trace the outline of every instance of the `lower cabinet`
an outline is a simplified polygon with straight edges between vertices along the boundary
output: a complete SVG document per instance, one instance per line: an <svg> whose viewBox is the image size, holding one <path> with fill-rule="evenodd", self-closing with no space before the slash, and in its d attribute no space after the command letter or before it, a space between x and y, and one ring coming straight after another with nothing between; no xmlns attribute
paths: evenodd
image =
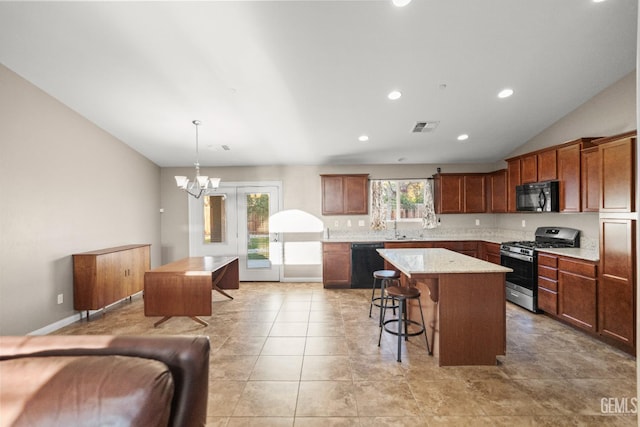
<svg viewBox="0 0 640 427"><path fill-rule="evenodd" d="M611 218L600 218L600 225L600 258L601 267L598 292L598 330L601 335L618 344L630 352L635 352L636 296L636 291L634 267L635 253L635 220Z"/></svg>
<svg viewBox="0 0 640 427"><path fill-rule="evenodd" d="M500 252L500 245L501 244L483 241L478 243L478 257L483 260L496 264L501 265Z"/></svg>
<svg viewBox="0 0 640 427"><path fill-rule="evenodd" d="M325 288L329 288L333 287L338 288L350 287L351 277L351 244L342 242L340 243L329 243L325 242L323 245L323 284Z"/></svg>
<svg viewBox="0 0 640 427"><path fill-rule="evenodd" d="M554 315L558 315L558 258L555 256L542 253L538 253L538 308L550 314Z"/></svg>
<svg viewBox="0 0 640 427"><path fill-rule="evenodd" d="M538 308L553 317L569 323L618 348L635 355L635 300L636 296L631 258L633 253L629 237L634 234L633 221L600 219L604 233L600 245L606 245L608 250L601 253L600 263L585 260L539 252L538 257Z"/></svg>
<svg viewBox="0 0 640 427"><path fill-rule="evenodd" d="M596 332L596 319L597 315L596 308L597 268L596 264L591 262L561 257L558 260L558 293L559 297L558 306L558 315L568 322L580 327L591 332Z"/></svg>

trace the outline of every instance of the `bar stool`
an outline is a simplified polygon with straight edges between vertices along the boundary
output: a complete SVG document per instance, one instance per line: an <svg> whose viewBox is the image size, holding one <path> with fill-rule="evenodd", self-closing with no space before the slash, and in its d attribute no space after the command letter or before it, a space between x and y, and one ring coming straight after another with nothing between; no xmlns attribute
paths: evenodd
<svg viewBox="0 0 640 427"><path fill-rule="evenodd" d="M370 307L369 318L372 314L372 309L374 305L381 309L379 318L380 318L379 322L381 325L382 319L383 300L387 297L384 291L387 286L391 283L395 285L399 285L400 273L394 270L378 270L373 272L373 279ZM387 307L387 309L393 309L393 313L395 316L398 305L395 303ZM379 281L380 283L380 297L375 297L376 286Z"/></svg>
<svg viewBox="0 0 640 427"><path fill-rule="evenodd" d="M391 286L384 289L388 298L383 298L382 318L380 328L380 333L378 346L380 346L382 333L383 329L387 332L398 337L397 361L401 363L401 346L403 336L406 342L409 336L415 336L424 334L427 347L428 354L432 355L433 353L428 340L422 307L420 299L421 293L417 288L405 286ZM393 297L398 303L399 309L398 317L393 319L385 320L384 318L387 301ZM407 300L417 300L419 305L421 323L408 318L407 313ZM414 325L419 327L417 331L409 332L409 325ZM398 325L395 329L390 326L394 324Z"/></svg>

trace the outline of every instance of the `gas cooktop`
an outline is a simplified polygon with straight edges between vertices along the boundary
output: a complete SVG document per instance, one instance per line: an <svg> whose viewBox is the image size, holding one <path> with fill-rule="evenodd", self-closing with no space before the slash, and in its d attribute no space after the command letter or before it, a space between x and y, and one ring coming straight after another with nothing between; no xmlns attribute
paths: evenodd
<svg viewBox="0 0 640 427"><path fill-rule="evenodd" d="M579 230L563 227L540 227L536 229L535 236L535 240L531 241L511 241L502 243L502 247L521 248L527 249L546 248L563 248L580 247L580 242L579 238L580 234Z"/></svg>

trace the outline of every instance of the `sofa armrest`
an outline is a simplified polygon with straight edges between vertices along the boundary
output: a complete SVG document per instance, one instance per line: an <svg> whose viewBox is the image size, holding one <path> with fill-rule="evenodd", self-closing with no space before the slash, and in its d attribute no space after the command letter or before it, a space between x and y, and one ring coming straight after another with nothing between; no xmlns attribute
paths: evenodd
<svg viewBox="0 0 640 427"><path fill-rule="evenodd" d="M206 424L210 343L207 336L122 336L85 335L81 336L38 336L0 337L0 361L27 356L32 357L39 356L116 355L138 357L157 360L167 365L173 377L175 388L169 422L171 426L179 427L202 426Z"/></svg>

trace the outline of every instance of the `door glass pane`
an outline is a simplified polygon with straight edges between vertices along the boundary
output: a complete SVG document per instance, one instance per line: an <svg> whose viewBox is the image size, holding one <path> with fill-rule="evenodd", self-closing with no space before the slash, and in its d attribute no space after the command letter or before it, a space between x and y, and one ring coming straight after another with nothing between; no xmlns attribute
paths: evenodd
<svg viewBox="0 0 640 427"><path fill-rule="evenodd" d="M221 195L204 196L204 243L221 243L226 241L226 210L225 208L226 196Z"/></svg>
<svg viewBox="0 0 640 427"><path fill-rule="evenodd" d="M270 268L269 237L269 218L270 214L269 207L269 193L254 193L252 194L247 194L247 243L247 268Z"/></svg>

